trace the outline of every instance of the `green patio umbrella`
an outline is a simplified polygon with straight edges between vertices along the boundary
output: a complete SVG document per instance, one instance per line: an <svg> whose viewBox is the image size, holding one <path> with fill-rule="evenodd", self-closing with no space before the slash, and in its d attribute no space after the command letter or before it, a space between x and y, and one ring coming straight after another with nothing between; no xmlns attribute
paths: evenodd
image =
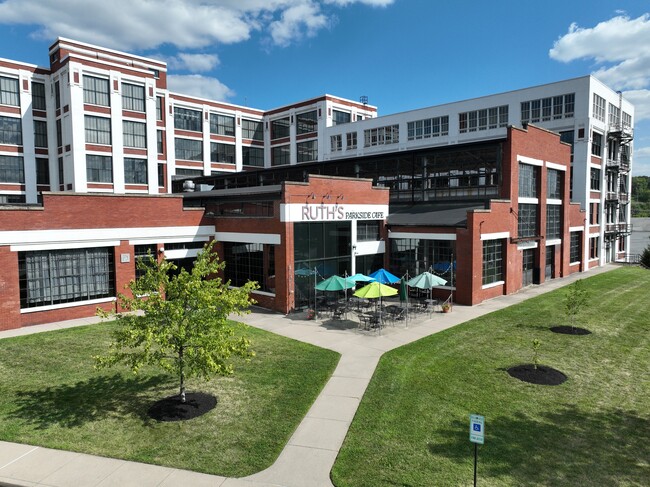
<svg viewBox="0 0 650 487"><path fill-rule="evenodd" d="M315 289L323 291L339 291L346 290L352 288L356 284L336 275L334 275L322 281L315 286Z"/></svg>

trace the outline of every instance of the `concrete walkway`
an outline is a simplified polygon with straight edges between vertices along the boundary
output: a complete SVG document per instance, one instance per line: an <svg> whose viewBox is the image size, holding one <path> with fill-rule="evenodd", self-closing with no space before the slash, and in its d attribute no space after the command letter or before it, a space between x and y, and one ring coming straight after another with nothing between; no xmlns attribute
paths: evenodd
<svg viewBox="0 0 650 487"><path fill-rule="evenodd" d="M187 486L252 487L332 487L329 474L361 400L380 358L385 352L469 320L506 307L569 284L578 279L606 272L617 266L609 265L580 274L576 274L525 289L516 294L496 298L472 307L456 305L450 314L421 315L409 322L407 328L404 324L385 328L381 335L359 331L349 323L342 321L336 326L319 320L304 321L258 309L247 315L236 319L258 328L335 351L341 354L339 363L331 377L273 465L265 470L245 478L235 479L208 475L182 470L6 442L0 442L0 485L64 487L88 486L109 487ZM89 324L98 321L92 318L0 332L2 338Z"/></svg>

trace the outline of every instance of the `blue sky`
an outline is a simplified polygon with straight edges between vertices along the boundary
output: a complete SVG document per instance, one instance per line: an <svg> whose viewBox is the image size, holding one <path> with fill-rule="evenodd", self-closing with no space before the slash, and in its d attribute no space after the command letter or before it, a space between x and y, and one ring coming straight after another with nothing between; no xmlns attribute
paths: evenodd
<svg viewBox="0 0 650 487"><path fill-rule="evenodd" d="M475 1L403 0L113 0L107 3L94 0L0 0L0 57L47 65L47 48L58 35L168 61L170 69L170 86L172 90L264 109L269 109L327 93L357 100L365 94L381 115L501 92L594 73L613 88L622 90L636 106L634 175L650 175L650 0L547 0L543 3L519 0Z"/></svg>

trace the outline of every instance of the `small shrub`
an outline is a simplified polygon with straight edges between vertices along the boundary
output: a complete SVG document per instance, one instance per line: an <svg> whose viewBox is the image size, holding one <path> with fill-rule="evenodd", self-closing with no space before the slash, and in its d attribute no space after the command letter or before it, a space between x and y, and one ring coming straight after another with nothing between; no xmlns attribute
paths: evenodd
<svg viewBox="0 0 650 487"><path fill-rule="evenodd" d="M581 279L574 282L572 285L568 286L568 290L565 296L565 311L571 322L572 328L575 328L575 319L576 317L586 305L588 297L588 293L586 289L584 289L584 284Z"/></svg>

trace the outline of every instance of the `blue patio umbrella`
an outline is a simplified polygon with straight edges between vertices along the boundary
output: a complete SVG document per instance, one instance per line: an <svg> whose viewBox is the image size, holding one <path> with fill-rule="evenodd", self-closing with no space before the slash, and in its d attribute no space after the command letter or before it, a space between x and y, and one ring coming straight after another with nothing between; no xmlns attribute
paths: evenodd
<svg viewBox="0 0 650 487"><path fill-rule="evenodd" d="M370 274L370 277L374 278L378 282L382 284L391 284L399 282L400 278L394 275L383 268L382 268Z"/></svg>

